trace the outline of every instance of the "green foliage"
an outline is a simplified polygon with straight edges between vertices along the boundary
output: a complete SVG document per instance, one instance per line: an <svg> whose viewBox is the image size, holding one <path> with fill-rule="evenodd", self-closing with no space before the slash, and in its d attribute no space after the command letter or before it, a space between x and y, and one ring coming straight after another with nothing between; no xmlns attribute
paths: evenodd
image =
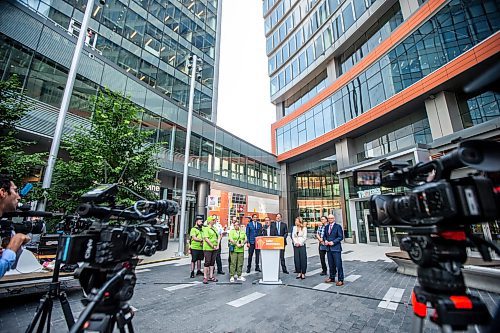
<svg viewBox="0 0 500 333"><path fill-rule="evenodd" d="M43 158L44 154L39 153L31 154L26 154L22 149L33 143L23 141L17 137L18 131L15 126L18 121L27 113L31 105L21 93L21 87L17 76L13 75L8 81L0 81L0 173L4 173L11 174L14 178L15 183L20 184L23 179L31 175L32 171L37 167L41 166L45 163Z"/></svg>
<svg viewBox="0 0 500 333"><path fill-rule="evenodd" d="M149 185L155 184L158 165L156 157L158 149L158 144L151 144L153 131L140 131L138 126L142 110L129 100L110 90L103 90L91 102L95 107L91 120L91 128L79 128L74 134L63 141L62 146L69 154L69 161L57 160L52 186L48 193L49 203L48 210L61 210L71 212L78 206L82 194L93 188L98 184L120 183L141 195L150 199L155 199L155 194L147 189ZM138 199L127 191L121 189L118 196L118 203L128 205Z"/></svg>

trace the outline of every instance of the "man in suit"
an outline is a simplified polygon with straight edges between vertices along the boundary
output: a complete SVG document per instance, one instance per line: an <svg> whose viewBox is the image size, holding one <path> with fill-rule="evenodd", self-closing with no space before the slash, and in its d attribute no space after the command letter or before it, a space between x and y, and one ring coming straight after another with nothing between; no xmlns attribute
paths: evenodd
<svg viewBox="0 0 500 333"><path fill-rule="evenodd" d="M287 224L283 222L282 221L282 216L279 212L276 216L276 221L271 223L270 230L270 236L279 236L284 238L284 244L286 247L287 243L287 237L288 231ZM283 249L281 250L280 251L280 259L282 270L284 274L289 274L287 270L284 255L285 250Z"/></svg>
<svg viewBox="0 0 500 333"><path fill-rule="evenodd" d="M264 220L264 225L263 223L262 228L260 236L270 236L270 227L271 223L270 218L266 216Z"/></svg>
<svg viewBox="0 0 500 333"><path fill-rule="evenodd" d="M255 248L256 237L260 236L262 232L262 226L258 220L258 214L253 214L249 222L246 227L246 231L248 251L248 258L247 273L250 273L252 263L252 259L254 252L256 256L255 261L256 262L255 271L261 272L259 265L260 257L260 250Z"/></svg>
<svg viewBox="0 0 500 333"><path fill-rule="evenodd" d="M335 218L333 214L329 214L328 217L328 223L325 227L323 233L323 238L324 242L327 247L327 253L329 268L329 278L324 281L327 283L331 283L335 282L335 276L338 271L338 280L336 284L338 287L343 285L344 276L342 264L341 253L342 249L341 244L342 239L343 241L343 232L342 228L339 224L335 223Z"/></svg>

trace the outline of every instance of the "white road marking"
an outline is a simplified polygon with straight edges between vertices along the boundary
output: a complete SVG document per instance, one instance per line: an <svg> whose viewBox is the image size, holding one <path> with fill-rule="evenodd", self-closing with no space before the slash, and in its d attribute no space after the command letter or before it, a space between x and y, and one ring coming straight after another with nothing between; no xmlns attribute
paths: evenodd
<svg viewBox="0 0 500 333"><path fill-rule="evenodd" d="M321 283L313 287L313 289L318 290L326 290L332 286L334 284L328 283Z"/></svg>
<svg viewBox="0 0 500 333"><path fill-rule="evenodd" d="M256 292L253 293L235 300L230 302L226 303L227 304L234 307L240 307L242 306L258 299L267 295L262 293Z"/></svg>
<svg viewBox="0 0 500 333"><path fill-rule="evenodd" d="M348 276L343 280L349 282L353 282L355 281L361 277L361 275L350 275Z"/></svg>
<svg viewBox="0 0 500 333"><path fill-rule="evenodd" d="M177 261L163 261L165 262L160 262L148 264L140 265L137 268L139 269L155 267L167 265L170 265L178 263Z"/></svg>
<svg viewBox="0 0 500 333"><path fill-rule="evenodd" d="M401 301L404 291L404 289L391 287L387 292L383 298L383 301L380 302L378 306L379 307L386 309L392 310L396 310L399 304L397 304Z"/></svg>
<svg viewBox="0 0 500 333"><path fill-rule="evenodd" d="M169 291L173 291L186 288L191 287L195 285L202 283L198 281L195 281L195 282L187 284L184 284L174 285L170 287L163 288L164 290Z"/></svg>
<svg viewBox="0 0 500 333"><path fill-rule="evenodd" d="M323 270L321 268L308 272L306 272L306 276L310 276L318 274L322 272Z"/></svg>
<svg viewBox="0 0 500 333"><path fill-rule="evenodd" d="M151 271L151 269L140 269L136 270L136 273L147 272Z"/></svg>

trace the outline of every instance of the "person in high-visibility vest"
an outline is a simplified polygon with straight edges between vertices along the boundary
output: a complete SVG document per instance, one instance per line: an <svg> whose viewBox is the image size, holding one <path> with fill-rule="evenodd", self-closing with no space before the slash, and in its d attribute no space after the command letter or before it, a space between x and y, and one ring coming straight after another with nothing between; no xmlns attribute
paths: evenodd
<svg viewBox="0 0 500 333"><path fill-rule="evenodd" d="M235 277L240 281L245 281L245 279L242 275L243 264L244 260L244 246L246 242L246 232L240 229L240 224L237 220L233 224L234 229L229 231L229 248L231 261L230 262L230 282L235 282Z"/></svg>

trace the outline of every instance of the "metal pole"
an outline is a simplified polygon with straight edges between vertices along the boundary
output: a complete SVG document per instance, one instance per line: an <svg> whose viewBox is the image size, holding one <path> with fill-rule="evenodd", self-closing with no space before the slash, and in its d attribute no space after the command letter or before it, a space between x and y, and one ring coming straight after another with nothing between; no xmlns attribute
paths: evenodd
<svg viewBox="0 0 500 333"><path fill-rule="evenodd" d="M196 79L196 75L198 65L197 60L198 60L196 55L192 55L192 61L191 66L192 66L190 86L189 104L188 107L188 116L185 151L184 161L183 176L182 188L181 209L180 226L179 235L179 241L178 256L184 256L184 247L185 239L184 239L186 220L186 199L187 193L188 171L188 167L190 151L190 142L192 126L193 109L194 95L194 91Z"/></svg>
<svg viewBox="0 0 500 333"><path fill-rule="evenodd" d="M70 101L79 62L86 36L88 24L90 19L94 4L94 0L87 0L87 4L78 39L74 52L65 88L54 135L52 142L47 165L44 176L42 188L46 189L50 188L55 165L63 132L64 123ZM45 201L39 209L40 210L45 210Z"/></svg>

